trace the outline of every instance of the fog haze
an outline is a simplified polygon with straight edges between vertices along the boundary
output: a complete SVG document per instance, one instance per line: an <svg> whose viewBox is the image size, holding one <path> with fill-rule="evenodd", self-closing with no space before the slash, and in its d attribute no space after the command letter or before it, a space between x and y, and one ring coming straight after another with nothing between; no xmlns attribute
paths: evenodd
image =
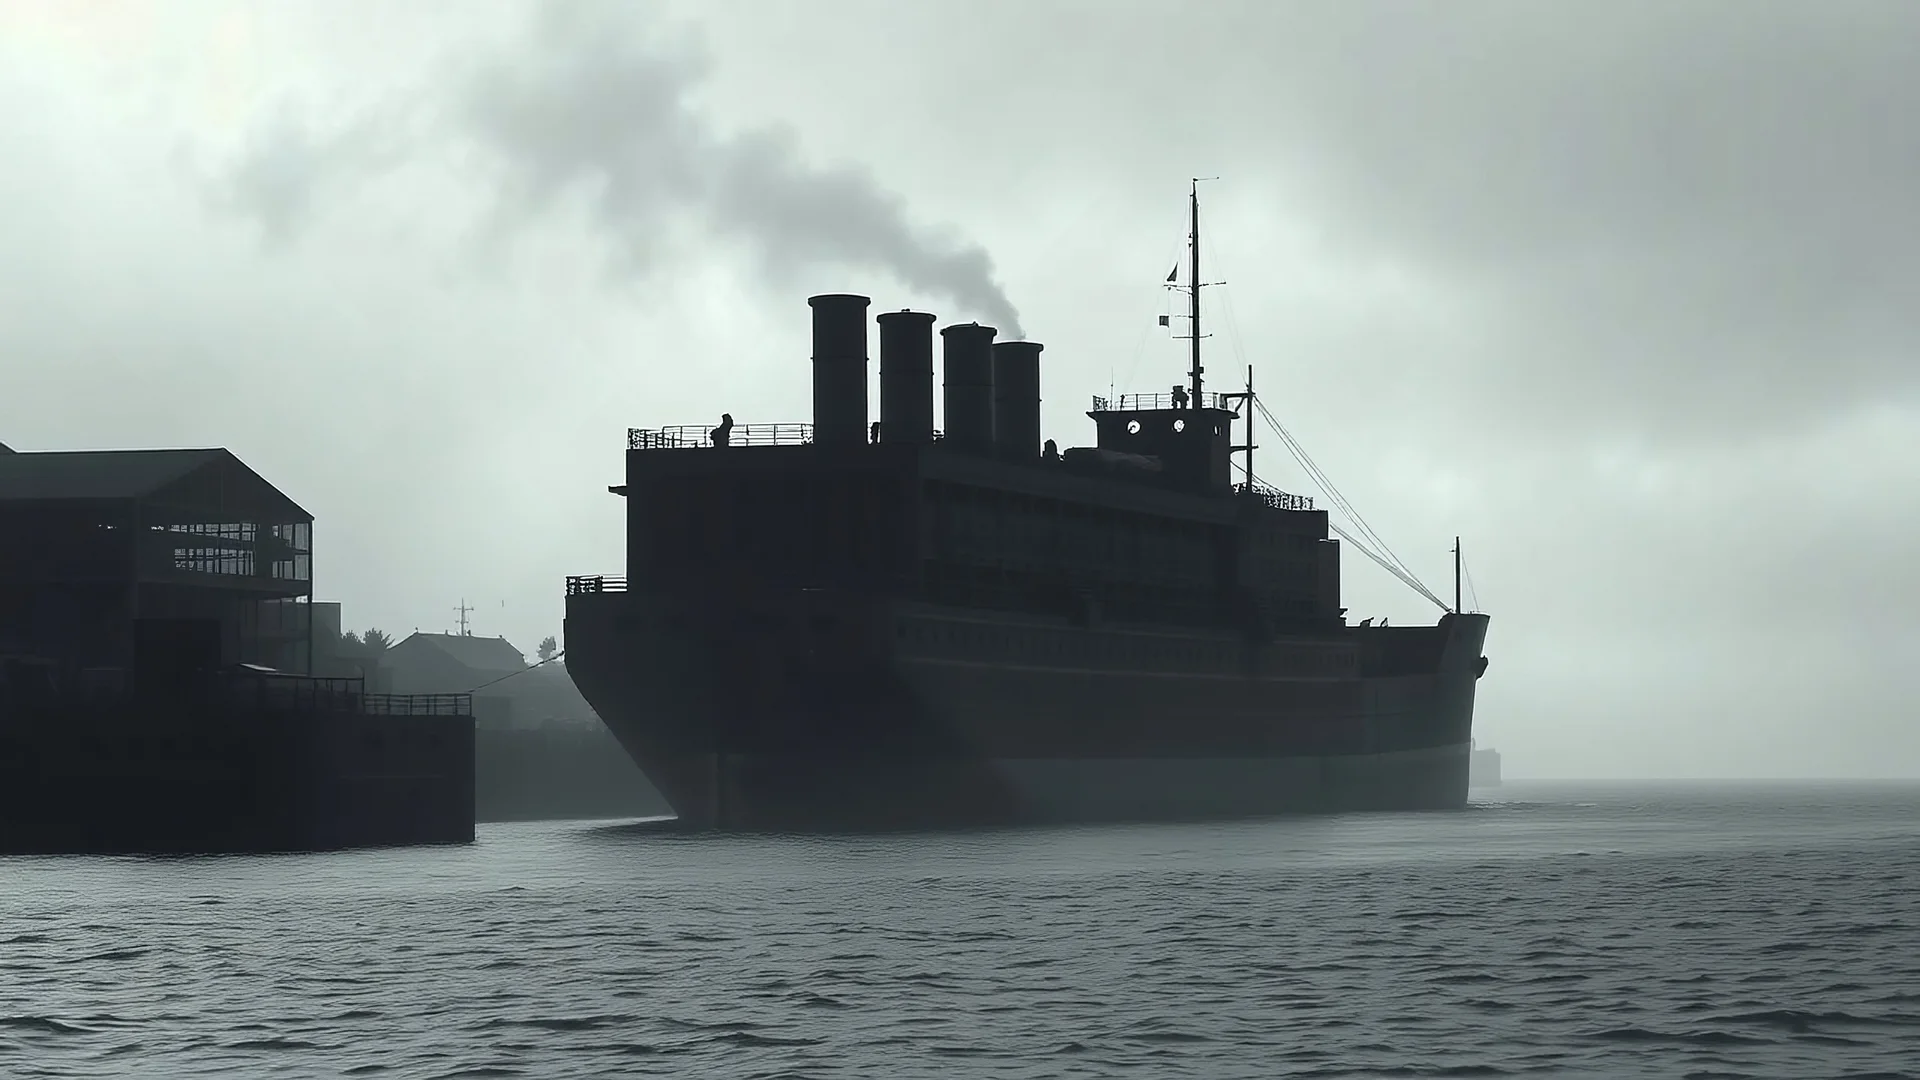
<svg viewBox="0 0 1920 1080"><path fill-rule="evenodd" d="M315 591L360 628L447 630L465 599L475 629L530 649L561 626L563 576L623 570L622 445L627 426L809 419L808 294L845 290L1042 340L1045 433L1065 446L1091 442L1090 394L1164 391L1184 376L1183 346L1155 324L1184 234L1188 177L1220 176L1204 188L1212 388L1227 389L1251 362L1266 403L1429 588L1449 595L1452 536L1463 536L1473 604L1494 615L1476 728L1516 776L1920 776L1920 576L1908 562L1920 524L1920 135L1906 117L1920 97L1920 8L1892 3L1290 3L622 3L0 3L0 440L20 450L223 444L316 515ZM1345 556L1350 616L1431 621L1435 608L1352 551ZM1257 464L1269 483L1319 496L1272 437Z"/></svg>

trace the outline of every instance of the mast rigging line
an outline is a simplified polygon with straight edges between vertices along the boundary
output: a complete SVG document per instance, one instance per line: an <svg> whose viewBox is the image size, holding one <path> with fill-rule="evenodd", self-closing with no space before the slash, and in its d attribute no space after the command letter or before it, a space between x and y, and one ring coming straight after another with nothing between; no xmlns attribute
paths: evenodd
<svg viewBox="0 0 1920 1080"><path fill-rule="evenodd" d="M1307 452L1266 407L1264 403L1256 399L1254 405L1271 428L1278 434L1312 481L1324 491L1342 513L1408 577L1417 581L1418 577L1365 520L1318 466ZM1433 596L1423 585L1416 585L1418 590Z"/></svg>
<svg viewBox="0 0 1920 1080"><path fill-rule="evenodd" d="M1398 557L1324 474L1306 451L1257 397L1253 405L1269 426L1281 439L1308 477L1356 527L1365 539L1358 539L1348 534L1330 519L1328 526L1411 588L1445 611L1452 611L1451 607L1421 582L1417 575ZM1383 554L1376 554L1368 545L1376 545Z"/></svg>
<svg viewBox="0 0 1920 1080"><path fill-rule="evenodd" d="M1328 527L1345 542L1366 556L1410 588L1437 606L1444 612L1452 611L1452 607L1434 594L1409 573L1390 562L1368 546L1366 542L1349 533L1329 517ZM1267 483L1255 475L1252 482L1263 484Z"/></svg>
<svg viewBox="0 0 1920 1080"><path fill-rule="evenodd" d="M1243 399L1248 402L1249 444L1253 443L1251 432L1252 416L1256 411L1274 433L1278 435L1309 479L1358 530L1360 537L1348 533L1329 517L1328 526L1333 532L1446 613L1455 610L1422 583L1336 487L1307 452L1252 391L1251 376ZM1190 377L1195 407L1201 404L1201 288L1207 285L1224 286L1226 281L1204 282L1200 276L1200 252L1198 183L1207 177L1192 180L1188 265L1190 280L1182 291L1189 292ZM1228 341L1238 362L1249 370L1230 292L1224 295L1221 314L1225 319ZM1247 464L1242 468L1249 484L1264 483L1253 471L1250 445ZM1167 282L1169 289L1177 289L1178 262ZM1216 241L1213 257L1220 263L1219 249Z"/></svg>
<svg viewBox="0 0 1920 1080"><path fill-rule="evenodd" d="M1418 580L1417 576L1365 520L1318 466L1304 448L1271 413L1259 398L1254 397L1254 404L1268 424L1281 438L1309 478L1344 515L1406 575ZM1222 314L1226 323L1228 340L1240 365L1248 366L1230 289L1222 293ZM1214 256L1217 262L1225 262L1216 241ZM1424 585L1415 587L1417 591L1426 591Z"/></svg>
<svg viewBox="0 0 1920 1080"><path fill-rule="evenodd" d="M472 688L466 692L470 694L559 660L565 656L565 650L561 649L552 656L522 669L513 671Z"/></svg>

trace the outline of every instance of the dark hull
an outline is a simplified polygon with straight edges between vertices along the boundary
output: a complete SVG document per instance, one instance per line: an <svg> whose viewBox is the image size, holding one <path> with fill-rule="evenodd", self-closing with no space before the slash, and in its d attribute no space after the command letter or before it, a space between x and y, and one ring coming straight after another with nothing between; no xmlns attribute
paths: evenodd
<svg viewBox="0 0 1920 1080"><path fill-rule="evenodd" d="M682 820L699 827L796 831L889 829L1051 822L1204 820L1311 812L1450 809L1466 804L1474 690L1487 623L1485 616L1448 617L1439 627L1343 630L1340 636L1257 647L1212 637L1013 621L811 590L751 596L597 593L568 598L569 671L584 695Z"/></svg>

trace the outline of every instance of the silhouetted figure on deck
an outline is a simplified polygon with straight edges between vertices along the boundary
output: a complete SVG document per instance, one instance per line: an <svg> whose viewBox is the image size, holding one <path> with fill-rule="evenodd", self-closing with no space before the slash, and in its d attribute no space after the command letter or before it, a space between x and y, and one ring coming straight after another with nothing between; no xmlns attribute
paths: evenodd
<svg viewBox="0 0 1920 1080"><path fill-rule="evenodd" d="M880 441L881 421L873 421L870 426L870 442L876 444Z"/></svg>
<svg viewBox="0 0 1920 1080"><path fill-rule="evenodd" d="M731 432L734 426L734 421L730 413L723 413L721 424L710 432L710 437L715 447L727 447L730 443Z"/></svg>
<svg viewBox="0 0 1920 1080"><path fill-rule="evenodd" d="M1177 385L1172 388L1172 401L1174 409L1184 409L1188 407L1189 399L1187 391L1184 387Z"/></svg>
<svg viewBox="0 0 1920 1080"><path fill-rule="evenodd" d="M1043 446L1043 461L1048 462L1056 462L1060 461L1060 456L1056 440L1051 439L1047 439Z"/></svg>

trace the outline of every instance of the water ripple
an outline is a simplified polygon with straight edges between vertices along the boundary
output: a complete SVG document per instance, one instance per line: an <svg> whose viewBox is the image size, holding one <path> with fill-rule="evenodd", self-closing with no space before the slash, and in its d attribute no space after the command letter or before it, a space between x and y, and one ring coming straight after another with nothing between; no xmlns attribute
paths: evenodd
<svg viewBox="0 0 1920 1080"><path fill-rule="evenodd" d="M1920 792L1892 795L1654 795L1532 796L1455 815L1384 815L1231 826L1092 829L851 840L687 836L595 823L490 826L474 848L223 860L6 860L0 916L0 1074L10 1077L191 1075L428 1077L633 1076L1326 1077L1678 1076L1682 1077L1910 1076L1920 1046Z"/></svg>

